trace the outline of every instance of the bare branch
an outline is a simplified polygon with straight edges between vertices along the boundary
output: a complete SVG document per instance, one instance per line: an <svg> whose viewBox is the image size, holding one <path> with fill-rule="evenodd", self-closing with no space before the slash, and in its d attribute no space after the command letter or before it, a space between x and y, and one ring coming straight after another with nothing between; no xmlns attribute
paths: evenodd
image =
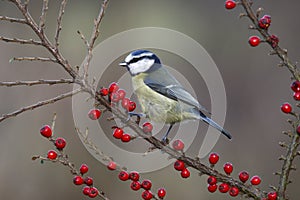
<svg viewBox="0 0 300 200"><path fill-rule="evenodd" d="M61 79L59 80L44 80L26 81L22 81L4 82L0 82L0 86L5 86L9 87L16 86L25 86L42 85L47 85L64 84L71 84L76 82L72 79Z"/></svg>
<svg viewBox="0 0 300 200"><path fill-rule="evenodd" d="M57 27L55 35L55 47L57 50L58 51L59 42L59 38L60 32L62 28L61 24L62 20L62 17L65 11L66 3L67 5L67 0L62 0L58 16L57 21Z"/></svg>
<svg viewBox="0 0 300 200"><path fill-rule="evenodd" d="M88 52L85 59L84 70L84 79L86 79L88 75L88 70L90 63L90 62L92 58L92 51L94 47L95 42L97 39L99 35L99 30L100 24L104 16L109 0L104 0L103 2L97 18L94 21L94 29L93 29L91 37L89 42L87 46Z"/></svg>
<svg viewBox="0 0 300 200"><path fill-rule="evenodd" d="M28 44L37 45L41 45L43 44L39 41L36 41L32 39L27 40L23 39L15 38L9 38L1 36L0 35L0 40L4 41L5 42L17 43L22 44Z"/></svg>
<svg viewBox="0 0 300 200"><path fill-rule="evenodd" d="M51 62L58 63L58 61L57 60L52 58L36 57L12 57L14 58L10 59L10 62L15 61L36 61L47 62Z"/></svg>
<svg viewBox="0 0 300 200"><path fill-rule="evenodd" d="M17 18L13 18L5 16L0 16L0 21L8 21L12 23L16 23L27 24L26 20Z"/></svg>
<svg viewBox="0 0 300 200"><path fill-rule="evenodd" d="M40 18L39 26L39 30L42 34L44 31L46 19L46 15L48 10L48 5L49 1L47 0L43 0L43 4L42 11Z"/></svg>
<svg viewBox="0 0 300 200"><path fill-rule="evenodd" d="M36 108L44 106L50 104L52 104L60 100L64 99L68 97L70 97L82 91L82 88L81 88L74 90L70 92L62 94L53 98L46 100L38 102L29 106L23 107L18 110L15 111L11 113L5 114L0 117L0 122L1 122L9 118L14 117L26 111L34 110Z"/></svg>

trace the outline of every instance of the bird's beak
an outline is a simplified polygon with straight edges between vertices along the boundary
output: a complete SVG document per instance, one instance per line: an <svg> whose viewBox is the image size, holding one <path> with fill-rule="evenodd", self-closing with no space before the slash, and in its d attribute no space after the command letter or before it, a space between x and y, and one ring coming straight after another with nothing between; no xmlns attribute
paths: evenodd
<svg viewBox="0 0 300 200"><path fill-rule="evenodd" d="M128 64L126 62L123 62L119 63L119 66L126 67Z"/></svg>

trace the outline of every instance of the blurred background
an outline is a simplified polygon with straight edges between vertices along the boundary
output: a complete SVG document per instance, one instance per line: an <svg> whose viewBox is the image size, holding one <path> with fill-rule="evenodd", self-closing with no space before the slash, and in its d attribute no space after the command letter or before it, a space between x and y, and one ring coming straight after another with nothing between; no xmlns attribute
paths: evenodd
<svg viewBox="0 0 300 200"><path fill-rule="evenodd" d="M237 18L242 10L239 6L232 11L224 10L224 1L213 1L193 0L189 1L173 0L158 1L134 0L123 1L119 0L111 0L101 26L99 43L113 35L129 29L143 27L161 27L176 30L189 36L201 44L208 52L218 66L224 81L227 97L227 112L225 126L232 134L234 138L231 142L221 137L213 150L221 154L220 163L216 168L221 169L223 164L228 161L234 164L233 175L236 179L240 170L247 170L252 175L260 175L262 179L261 188L269 191L268 185L277 185L279 178L272 174L282 167L278 157L286 152L277 143L289 139L280 132L291 128L286 121L287 116L280 111L280 105L287 100L295 105L290 88L290 75L287 69L278 67L279 59L268 55L270 47L263 44L255 48L248 46L248 37L258 33L248 29L249 22L247 18ZM94 178L96 186L104 191L110 199L141 199L140 192L133 192L129 186L129 182L120 182L117 177L118 173L109 171L86 150L74 129L71 98L55 103L4 121L0 125L0 199L14 200L21 199L84 199L81 189L72 183L72 176L64 166L52 163L41 164L31 160L32 155L46 155L48 149L53 148L49 142L40 136L39 129L44 124L50 123L54 112L58 114L55 133L67 139L67 153L78 167L84 162L90 166L89 176ZM7 81L69 78L60 66L51 63L29 62L8 62L12 57L25 56L48 56L43 48L0 42L0 81ZM73 66L81 64L85 56L86 49L76 31L81 30L84 35L89 36L100 5L99 1L93 0L86 1L72 0L66 7L60 41L61 51ZM271 33L278 35L282 47L288 49L289 57L294 61L298 61L299 55L298 41L300 29L298 15L300 1L258 0L254 4L255 9L261 6L265 9L263 14L269 14L272 18ZM155 189L165 187L167 191L167 199L230 199L229 194L211 193L206 190L206 176L198 176L197 171L191 170L191 177L185 180L170 166L158 171L143 174L143 178L151 179ZM5 114L35 102L56 96L73 88L69 85L56 85L54 86L44 86L0 88L0 113ZM0 26L0 36L37 39L28 27L1 21ZM46 32L52 41L56 27L56 18L59 8L59 3L50 1ZM9 1L0 1L0 14L12 17L21 17L19 11ZM293 199L300 195L299 188L299 174L297 170L291 174L292 183L288 187L289 196ZM29 9L35 19L39 18L41 7L41 1L31 1ZM181 62L171 59L165 52L161 52L160 57L167 64L179 69ZM106 85L115 80L115 74L107 72L110 76L106 76L102 82ZM203 95L200 101L210 109L210 100L208 95ZM205 86L201 85L197 94L203 90L207 93ZM300 163L297 158L295 164Z"/></svg>

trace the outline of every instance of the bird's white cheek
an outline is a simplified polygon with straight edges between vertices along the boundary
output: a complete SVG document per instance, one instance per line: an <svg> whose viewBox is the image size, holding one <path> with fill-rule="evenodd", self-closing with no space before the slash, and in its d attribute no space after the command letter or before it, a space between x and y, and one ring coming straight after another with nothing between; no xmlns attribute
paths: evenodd
<svg viewBox="0 0 300 200"><path fill-rule="evenodd" d="M154 60L150 60L146 59L148 60L142 60L135 63L133 63L128 66L130 70L131 74L135 75L141 73L145 72L150 69L153 64L154 64Z"/></svg>

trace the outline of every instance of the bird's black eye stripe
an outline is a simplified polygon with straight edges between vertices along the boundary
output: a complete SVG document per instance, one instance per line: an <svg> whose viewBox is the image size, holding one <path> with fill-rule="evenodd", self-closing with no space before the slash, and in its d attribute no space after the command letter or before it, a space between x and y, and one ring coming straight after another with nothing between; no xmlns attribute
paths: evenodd
<svg viewBox="0 0 300 200"><path fill-rule="evenodd" d="M134 58L127 63L130 64L140 61L139 60L145 59L143 58L153 59L153 57L151 56L141 56L143 57L138 57Z"/></svg>

